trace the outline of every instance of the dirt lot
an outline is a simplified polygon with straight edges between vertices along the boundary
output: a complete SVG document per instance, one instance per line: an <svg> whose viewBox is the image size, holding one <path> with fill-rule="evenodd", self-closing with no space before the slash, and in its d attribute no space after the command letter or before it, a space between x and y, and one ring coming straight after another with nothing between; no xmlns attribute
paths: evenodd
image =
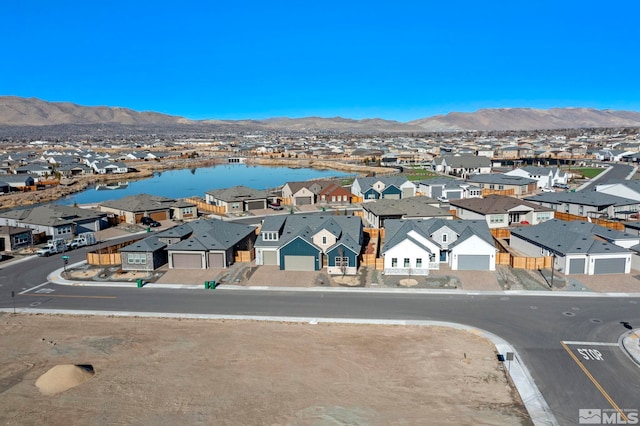
<svg viewBox="0 0 640 426"><path fill-rule="evenodd" d="M0 397L2 401L0 424L13 425L94 425L115 424L158 425L191 424L241 425L367 425L483 424L488 425L531 424L516 392L509 385L496 359L494 346L478 336L444 328L382 326L161 319L74 317L3 314L0 318ZM91 364L96 374L83 384L51 396L44 396L35 385L38 378L53 367L62 364Z"/></svg>

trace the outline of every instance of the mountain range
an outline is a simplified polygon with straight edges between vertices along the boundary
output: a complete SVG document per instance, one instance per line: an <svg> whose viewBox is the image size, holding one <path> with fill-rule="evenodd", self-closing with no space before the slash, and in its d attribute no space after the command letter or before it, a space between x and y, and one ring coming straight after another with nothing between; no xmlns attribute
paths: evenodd
<svg viewBox="0 0 640 426"><path fill-rule="evenodd" d="M141 112L119 107L88 107L66 102L49 102L34 98L26 98L11 96L0 96L0 126L105 125L138 126L186 126L230 128L251 130L298 130L302 131L331 130L346 132L405 132L521 130L539 130L593 128L640 127L640 112L583 108L555 108L546 110L526 108L483 109L469 113L454 112L415 120L406 123L378 118L357 120L339 117L329 118L316 117L294 118L274 118L262 120L192 120L181 117L153 112Z"/></svg>

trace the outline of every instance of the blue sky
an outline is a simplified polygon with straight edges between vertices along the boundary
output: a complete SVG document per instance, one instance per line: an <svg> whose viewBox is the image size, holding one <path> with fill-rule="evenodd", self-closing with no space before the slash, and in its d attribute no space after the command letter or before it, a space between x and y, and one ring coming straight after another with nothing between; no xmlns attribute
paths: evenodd
<svg viewBox="0 0 640 426"><path fill-rule="evenodd" d="M49 101L67 101L90 106L104 105L167 113L195 119L228 119L311 116L391 119L404 121L451 112L503 107L591 107L640 111L640 3L634 0L601 2L589 1L409 1L207 1L28 1L2 0L0 7L0 95L35 97Z"/></svg>

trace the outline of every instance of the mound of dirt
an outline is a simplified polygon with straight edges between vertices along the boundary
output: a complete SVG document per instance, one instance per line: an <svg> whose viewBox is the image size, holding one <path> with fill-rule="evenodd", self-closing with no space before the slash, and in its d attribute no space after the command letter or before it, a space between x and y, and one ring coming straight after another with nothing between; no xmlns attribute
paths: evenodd
<svg viewBox="0 0 640 426"><path fill-rule="evenodd" d="M66 365L56 365L38 378L35 384L43 395L54 395L65 391L81 384L89 380L94 374L94 369L90 366Z"/></svg>

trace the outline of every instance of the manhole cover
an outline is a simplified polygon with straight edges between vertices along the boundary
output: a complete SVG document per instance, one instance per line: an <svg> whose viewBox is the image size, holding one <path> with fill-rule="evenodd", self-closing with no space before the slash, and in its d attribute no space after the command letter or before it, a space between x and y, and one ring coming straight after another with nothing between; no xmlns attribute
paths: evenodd
<svg viewBox="0 0 640 426"><path fill-rule="evenodd" d="M575 313L573 312L563 312L563 315L570 317L575 316Z"/></svg>
<svg viewBox="0 0 640 426"><path fill-rule="evenodd" d="M500 300L502 301L506 301L510 299L509 297L501 297Z"/></svg>
<svg viewBox="0 0 640 426"><path fill-rule="evenodd" d="M535 310L539 308L536 306L532 306L534 305L530 306L530 309Z"/></svg>
<svg viewBox="0 0 640 426"><path fill-rule="evenodd" d="M596 324L602 323L602 320L595 318L593 318L589 320L591 321L589 322L594 323L598 323Z"/></svg>

